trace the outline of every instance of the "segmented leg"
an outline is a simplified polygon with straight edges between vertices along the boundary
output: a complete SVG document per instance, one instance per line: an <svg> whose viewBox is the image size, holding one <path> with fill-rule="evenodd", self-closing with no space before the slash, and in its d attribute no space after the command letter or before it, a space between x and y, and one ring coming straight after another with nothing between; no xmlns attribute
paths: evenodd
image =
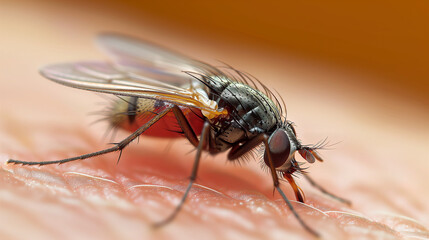
<svg viewBox="0 0 429 240"><path fill-rule="evenodd" d="M171 107L169 107L156 114L154 117L126 138L121 141L114 146L103 150L75 157L58 160L50 161L32 162L16 160L11 159L7 161L7 163L27 165L39 165L58 164L62 164L68 162L79 160L83 160L89 158L117 151L122 151L129 144L139 136L171 110Z"/></svg>
<svg viewBox="0 0 429 240"><path fill-rule="evenodd" d="M323 193L339 201L348 205L350 205L352 204L351 201L337 196L329 192L324 188L314 181L308 174L304 173L303 174L304 176L311 185L316 188Z"/></svg>
<svg viewBox="0 0 429 240"><path fill-rule="evenodd" d="M298 201L304 203L304 197L302 192L300 188L296 183L292 175L288 174L289 173L284 173L283 175L284 177L289 183L294 191L296 198Z"/></svg>
<svg viewBox="0 0 429 240"><path fill-rule="evenodd" d="M210 124L207 122L205 122L203 128L202 132L197 148L197 150L190 178L190 180L183 196L182 197L180 202L175 209L171 214L171 215L164 220L153 225L157 228L161 227L167 224L173 220L175 218L182 208L186 200L192 186L196 179L199 165L202 151L203 151L203 147L207 144L208 136L209 136ZM191 131L193 132L192 128L184 130L183 128L186 128L186 124L179 124L185 133L187 131Z"/></svg>
<svg viewBox="0 0 429 240"><path fill-rule="evenodd" d="M268 157L269 166L273 180L274 186L282 197L296 218L305 229L312 234L317 237L319 237L319 234L309 226L305 223L295 210L290 202L282 190L281 190L278 178L277 173L274 167L268 142L268 136L264 134L263 136L263 140Z"/></svg>
<svg viewBox="0 0 429 240"><path fill-rule="evenodd" d="M271 154L268 143L268 136L265 134L260 134L251 140L241 145L237 145L232 148L228 155L228 159L232 160L236 159L248 152L258 145L263 142L265 146L265 150L267 151L269 166L273 181L274 186L281 196L286 203L288 207L298 221L303 227L305 229L314 236L319 237L319 234L304 222L303 220L295 210L290 202L284 193L281 189L277 173L272 160Z"/></svg>
<svg viewBox="0 0 429 240"><path fill-rule="evenodd" d="M184 136L188 139L190 143L196 147L198 147L199 141L195 133L186 117L183 113L181 109L177 106L175 106L177 105L173 106L172 110L175 116L177 121L183 132Z"/></svg>

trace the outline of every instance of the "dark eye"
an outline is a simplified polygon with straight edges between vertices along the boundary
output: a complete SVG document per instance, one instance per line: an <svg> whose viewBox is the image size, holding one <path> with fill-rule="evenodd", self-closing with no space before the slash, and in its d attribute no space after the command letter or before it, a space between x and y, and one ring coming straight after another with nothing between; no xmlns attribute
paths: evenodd
<svg viewBox="0 0 429 240"><path fill-rule="evenodd" d="M271 153L272 160L275 168L277 168L281 166L285 163L289 156L291 147L290 142L285 130L283 129L277 129L270 137L268 141L269 149ZM264 158L264 162L269 166L267 149L266 151L265 149Z"/></svg>

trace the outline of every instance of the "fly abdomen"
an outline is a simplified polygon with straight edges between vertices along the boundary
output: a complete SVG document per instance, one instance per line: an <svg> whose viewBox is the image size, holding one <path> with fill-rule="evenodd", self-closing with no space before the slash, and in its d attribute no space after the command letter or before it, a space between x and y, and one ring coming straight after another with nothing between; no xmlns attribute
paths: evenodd
<svg viewBox="0 0 429 240"><path fill-rule="evenodd" d="M157 100L134 97L120 97L112 106L109 116L109 121L112 126L116 128L119 128L130 131L135 131L156 116L161 111L172 106L172 105L161 100ZM145 131L144 135L160 137L169 137L174 138L183 136L173 112L170 111L161 119L152 125L149 129ZM204 119L199 109L194 109L179 106L183 113L185 115L196 134L199 134L202 128L204 121Z"/></svg>
<svg viewBox="0 0 429 240"><path fill-rule="evenodd" d="M129 126L135 125L137 118L141 118L148 114L152 114L156 103L156 100L140 98L136 97L121 97L116 100L113 104L109 119L110 123L115 126L126 128Z"/></svg>
<svg viewBox="0 0 429 240"><path fill-rule="evenodd" d="M130 101L128 103L128 107L127 112L129 123L131 124L135 121L136 113L137 115L138 105L138 99L140 98L134 97L130 97Z"/></svg>

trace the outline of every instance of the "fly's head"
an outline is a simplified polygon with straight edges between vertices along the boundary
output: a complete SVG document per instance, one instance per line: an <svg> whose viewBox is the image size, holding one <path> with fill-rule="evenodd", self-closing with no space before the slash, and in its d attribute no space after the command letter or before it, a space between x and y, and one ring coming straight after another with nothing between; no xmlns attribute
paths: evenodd
<svg viewBox="0 0 429 240"><path fill-rule="evenodd" d="M301 145L296 136L295 130L291 123L286 123L274 130L269 137L268 142L269 149L271 153L271 158L275 169L280 172L292 174L295 171L299 169L299 166L295 159L295 153L297 152L309 163L313 163L317 160L322 162L323 160L318 154L314 148L306 146ZM267 166L269 166L268 152L269 151L265 150L264 155L264 161Z"/></svg>

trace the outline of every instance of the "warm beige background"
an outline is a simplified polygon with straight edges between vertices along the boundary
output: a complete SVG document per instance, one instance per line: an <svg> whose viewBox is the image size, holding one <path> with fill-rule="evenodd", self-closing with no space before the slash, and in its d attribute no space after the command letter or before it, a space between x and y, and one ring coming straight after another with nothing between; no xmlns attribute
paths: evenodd
<svg viewBox="0 0 429 240"><path fill-rule="evenodd" d="M39 11L48 7L54 11L61 12L61 8L67 8L70 19L67 24L72 24L72 20L95 24L91 21L103 21L107 18L113 18L109 28L122 25L133 27L160 24L164 26L157 32L196 33L204 38L219 42L227 42L247 46L256 46L283 54L300 56L356 70L360 72L364 71L378 76L375 86L378 90L390 92L401 97L410 97L420 102L428 104L429 82L429 69L426 65L429 61L429 31L427 14L429 7L426 1L389 1L383 2L363 1L329 1L302 3L291 1L265 1L261 3L242 1L143 1L125 0L120 2L110 1L41 1L32 3L14 4L27 9L27 11ZM365 81L365 84L374 85L374 82Z"/></svg>
<svg viewBox="0 0 429 240"><path fill-rule="evenodd" d="M36 71L42 65L55 62L104 58L91 43L94 36L100 31L116 31L142 37L215 64L220 60L251 73L283 96L288 106L288 118L296 122L299 137L309 144L328 136L334 142L340 142L330 151L323 151L326 163L312 165L309 171L321 184L354 201L354 206L350 209L324 198L304 182L300 181L311 204L324 211L340 210L366 217L361 219L347 215L330 213L331 220L315 221L314 226L324 230L332 239L335 234L368 238L380 235L397 239L406 236L428 237L429 215L429 191L425 185L428 181L429 160L428 93L428 4L423 1L391 2L382 3L364 2L356 3L330 2L301 4L293 2L280 5L266 0L262 6L242 1L209 3L196 1L149 1L94 2L76 1L0 1L0 13L0 159L3 163L10 157L34 160L58 158L100 149L106 145L101 140L105 127L101 125L88 126L96 117L88 117L86 113L100 109L96 102L104 101L96 95L59 86L40 77ZM286 220L272 208L270 178L253 162L243 168L224 163L223 155L203 162L200 183L248 201L231 201L211 196L202 202L195 196L177 224L161 234L152 235L142 224L166 215L180 195L178 191L148 201L149 193L124 190L131 185L153 182L167 186L186 177L192 160L185 156L177 161L177 154L172 154L167 162L150 160L159 158L159 152L153 147L164 143L143 138L145 142L127 149L120 165L115 165L116 155L79 163L38 169L5 167L1 172L0 239L26 238L53 239L65 236L105 239L138 239L142 237L187 238L198 235L228 238L235 236L282 239L286 236L301 238L303 232L291 217ZM75 172L114 180L120 187L116 188L104 182L76 177ZM219 201L234 211L241 210L239 214L232 214L224 209L214 210ZM179 142L171 151L187 152ZM168 206L155 207L168 198ZM201 216L207 208L213 211ZM64 228L51 228L57 225L68 226Z"/></svg>
<svg viewBox="0 0 429 240"><path fill-rule="evenodd" d="M366 71L379 77L375 84L377 89L405 97L411 97L422 103L428 104L429 84L429 69L427 65L429 61L429 35L428 18L429 4L424 1L383 1L379 2L369 1L325 1L304 3L291 1L266 1L259 3L244 1L188 1L184 3L176 1L162 1L151 3L136 1L129 1L122 7L120 15L125 17L131 12L135 15L126 17L140 22L140 15L147 15L155 21L161 20L166 24L199 32L217 39L223 39L245 45L255 45L288 55L293 54L360 71ZM372 85L375 83L366 80L365 84ZM407 86L405 92L403 86Z"/></svg>

